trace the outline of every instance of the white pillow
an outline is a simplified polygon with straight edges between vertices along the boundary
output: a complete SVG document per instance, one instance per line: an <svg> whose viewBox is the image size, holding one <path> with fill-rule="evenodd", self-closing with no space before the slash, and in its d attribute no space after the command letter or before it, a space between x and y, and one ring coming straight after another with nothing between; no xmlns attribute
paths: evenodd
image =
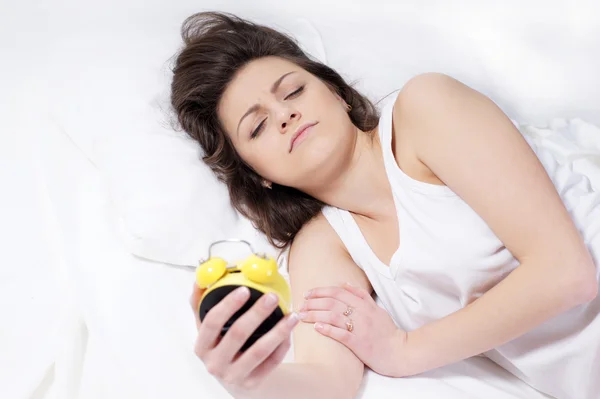
<svg viewBox="0 0 600 399"><path fill-rule="evenodd" d="M123 28L90 32L61 41L53 53L49 69L48 104L52 118L98 168L101 172L118 214L120 235L129 251L137 256L175 265L197 265L199 259L207 255L208 245L215 240L227 238L242 238L251 242L256 250L264 251L274 256L277 252L257 230L231 206L226 186L217 180L210 169L202 163L199 145L181 132L174 132L169 123L168 104L171 72L169 61L182 45L178 28L180 21L162 26L127 26ZM318 31L305 19L278 18L276 24L256 20L290 33L306 51L321 61L326 60ZM248 251L242 245L231 249L234 253Z"/></svg>
<svg viewBox="0 0 600 399"><path fill-rule="evenodd" d="M280 16L267 18L294 35L308 52L330 65L375 101L401 87L411 76L428 71L446 72L490 96L516 121L543 126L554 117L578 117L600 124L600 92L592 88L600 86L600 58L596 57L598 44L598 29L586 8L572 9L571 18L541 2L527 6L510 1L516 7L485 6L474 0L459 4L436 0L427 4L418 1L397 3L373 0L368 7L354 7L349 2L338 1L302 4L290 3L288 13L306 16L313 22L322 36L305 20ZM105 27L65 42L54 52L52 72L64 78L55 82L49 103L57 122L102 171L121 220L121 234L129 250L136 255L172 264L195 264L206 249L206 244L218 237L236 237L252 239L264 246L264 239L230 207L226 189L200 161L197 146L180 133L171 132L158 108L168 96L168 76L165 62L179 47L178 25L182 22L169 17L155 16L139 26L130 23L110 30Z"/></svg>

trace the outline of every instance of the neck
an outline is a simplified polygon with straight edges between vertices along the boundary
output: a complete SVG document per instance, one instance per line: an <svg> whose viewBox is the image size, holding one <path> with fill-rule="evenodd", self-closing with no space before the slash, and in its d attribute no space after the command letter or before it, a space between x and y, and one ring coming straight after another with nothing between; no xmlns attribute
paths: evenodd
<svg viewBox="0 0 600 399"><path fill-rule="evenodd" d="M364 217L376 220L384 220L391 212L395 212L395 207L391 193L391 188L386 174L379 136L377 130L367 134L359 130L352 155L348 162L337 176L325 186L308 193L314 197L332 206L340 208Z"/></svg>

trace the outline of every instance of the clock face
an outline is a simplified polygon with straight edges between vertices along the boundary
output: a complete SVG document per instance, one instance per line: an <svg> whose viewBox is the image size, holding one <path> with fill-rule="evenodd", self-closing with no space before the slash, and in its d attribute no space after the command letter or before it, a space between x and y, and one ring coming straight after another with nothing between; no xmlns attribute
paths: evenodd
<svg viewBox="0 0 600 399"><path fill-rule="evenodd" d="M237 288L237 285L229 285L216 288L208 293L202 300L200 304L199 313L200 322L202 321L210 309L217 304L231 292ZM249 338L240 350L242 352L249 348L255 342L277 324L283 318L284 314L280 307L277 307L263 322ZM227 321L223 327L220 335L224 336L229 329L239 317L251 308L254 304L263 294L261 291L248 287L250 291L250 296L246 303Z"/></svg>

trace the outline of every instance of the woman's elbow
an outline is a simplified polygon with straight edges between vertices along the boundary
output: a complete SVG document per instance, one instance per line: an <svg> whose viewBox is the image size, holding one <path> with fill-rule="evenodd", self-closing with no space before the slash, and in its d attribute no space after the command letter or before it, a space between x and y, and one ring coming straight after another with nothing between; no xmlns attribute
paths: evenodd
<svg viewBox="0 0 600 399"><path fill-rule="evenodd" d="M587 303L591 302L597 298L598 294L598 288L599 283L597 277L593 276L592 278L588 279L586 283L582 283L580 286L581 303Z"/></svg>

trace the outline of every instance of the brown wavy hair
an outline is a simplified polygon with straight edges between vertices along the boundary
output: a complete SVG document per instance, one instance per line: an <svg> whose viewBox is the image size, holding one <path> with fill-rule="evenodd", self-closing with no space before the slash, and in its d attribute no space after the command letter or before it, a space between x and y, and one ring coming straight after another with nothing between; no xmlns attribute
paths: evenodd
<svg viewBox="0 0 600 399"><path fill-rule="evenodd" d="M203 160L214 172L219 180L227 185L232 206L252 221L253 225L267 236L270 243L281 249L287 247L304 224L317 215L326 204L294 188L275 184L269 190L262 185L262 179L237 153L217 116L217 106L226 88L240 69L253 60L268 56L277 56L292 62L317 77L351 106L349 113L352 123L362 131L368 132L377 127L379 118L378 112L372 103L352 87L335 71L302 51L295 39L275 29L254 23L231 14L214 12L200 12L189 17L182 23L181 34L184 44L175 58L171 88L171 103L179 126L203 148Z"/></svg>

